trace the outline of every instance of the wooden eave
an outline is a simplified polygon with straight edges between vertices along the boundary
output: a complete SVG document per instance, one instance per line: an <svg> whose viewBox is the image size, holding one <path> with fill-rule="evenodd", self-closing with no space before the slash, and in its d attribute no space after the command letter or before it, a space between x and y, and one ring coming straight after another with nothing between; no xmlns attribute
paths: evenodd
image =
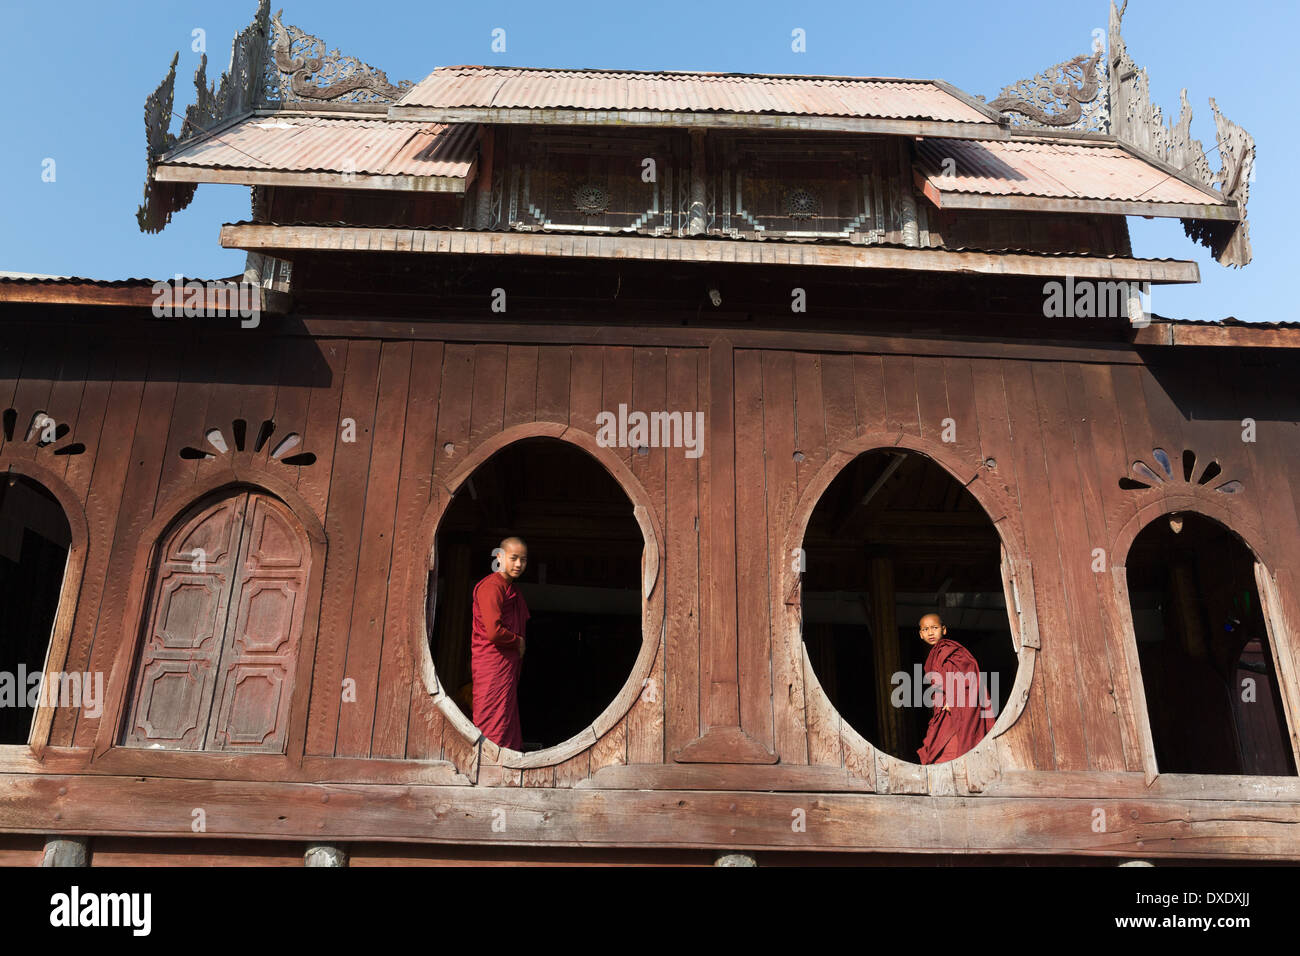
<svg viewBox="0 0 1300 956"><path fill-rule="evenodd" d="M1146 281L1164 284L1200 282L1198 265L1193 261L1046 255L930 249L701 238L693 239L623 235L586 235L342 226L225 224L219 237L223 247L276 254L298 251L387 252L422 254L477 254L768 265L829 267L1060 278Z"/></svg>
<svg viewBox="0 0 1300 956"><path fill-rule="evenodd" d="M0 280L0 303L54 305L93 306L121 308L151 309L158 300L158 294L153 291L154 283L112 285L90 281L8 282ZM285 314L292 308L291 297L288 293L259 287L261 300L258 311L269 314ZM218 296L216 290L204 288L203 313L212 316L239 316L238 308L230 308L228 297Z"/></svg>
<svg viewBox="0 0 1300 956"><path fill-rule="evenodd" d="M919 170L914 170L914 180L917 187L935 207L943 209L970 210L1005 210L1139 216L1238 221L1242 218L1240 209L1234 205L1215 205L1058 197L992 194L941 190Z"/></svg>
<svg viewBox="0 0 1300 956"><path fill-rule="evenodd" d="M156 168L153 179L162 182L211 183L245 185L287 186L464 194L476 176L474 168L466 178L452 177L385 175L354 172L267 170L240 169L163 164Z"/></svg>
<svg viewBox="0 0 1300 956"><path fill-rule="evenodd" d="M644 110L497 108L394 107L389 108L388 119L458 124L471 123L483 124L603 127L655 127L701 129L765 130L861 133L965 139L1009 139L1007 126L991 123L862 117Z"/></svg>

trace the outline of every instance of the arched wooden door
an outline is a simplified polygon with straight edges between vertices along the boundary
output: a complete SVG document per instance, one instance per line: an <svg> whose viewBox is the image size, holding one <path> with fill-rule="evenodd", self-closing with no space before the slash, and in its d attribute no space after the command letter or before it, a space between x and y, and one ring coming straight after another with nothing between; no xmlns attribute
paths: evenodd
<svg viewBox="0 0 1300 956"><path fill-rule="evenodd" d="M293 514L279 500L255 491L243 491L203 505L181 522L160 549L124 744L152 749L284 752L295 668L302 631L311 554L309 543Z"/></svg>

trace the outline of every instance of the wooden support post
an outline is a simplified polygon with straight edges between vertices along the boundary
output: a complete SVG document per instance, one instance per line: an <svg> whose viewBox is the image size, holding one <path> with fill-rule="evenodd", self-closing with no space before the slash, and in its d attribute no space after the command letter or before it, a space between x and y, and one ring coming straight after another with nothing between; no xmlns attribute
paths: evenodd
<svg viewBox="0 0 1300 956"><path fill-rule="evenodd" d="M891 704L890 680L901 668L901 650L899 645L895 601L895 579L892 559L888 557L870 557L869 562L869 581L871 600L871 634L873 643L872 652L877 684L877 719L881 746L887 753L899 754L902 747L902 713Z"/></svg>
<svg viewBox="0 0 1300 956"><path fill-rule="evenodd" d="M49 836L46 840L41 867L85 867L89 865L89 839L85 837L63 837Z"/></svg>
<svg viewBox="0 0 1300 956"><path fill-rule="evenodd" d="M1195 660L1208 661L1208 643L1204 625L1196 595L1196 579L1194 566L1188 561L1180 560L1170 567L1171 584L1179 617L1182 624L1182 636L1184 648L1189 656Z"/></svg>
<svg viewBox="0 0 1300 956"><path fill-rule="evenodd" d="M304 865L310 867L345 867L349 865L346 849L340 846L328 844L309 844L305 852Z"/></svg>

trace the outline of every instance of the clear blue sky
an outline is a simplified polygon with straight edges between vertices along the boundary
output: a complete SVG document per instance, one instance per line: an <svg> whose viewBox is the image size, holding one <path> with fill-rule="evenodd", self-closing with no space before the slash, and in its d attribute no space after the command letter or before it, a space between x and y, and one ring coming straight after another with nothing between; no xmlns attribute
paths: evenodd
<svg viewBox="0 0 1300 956"><path fill-rule="evenodd" d="M419 80L437 65L480 63L511 65L936 77L992 99L1006 85L1090 48L1092 30L1107 26L1106 0L943 0L800 3L753 0L723 5L691 0L478 3L285 1L284 19L400 79ZM218 247L219 224L248 218L247 187L200 185L195 201L158 236L142 235L134 222L145 171L144 102L178 49L178 109L192 101L192 30L206 30L210 80L228 65L231 37L252 19L257 0L96 0L0 0L0 86L6 99L0 161L0 270L110 278L231 275L242 270L244 253ZM1124 29L1129 52L1152 75L1153 97L1169 115L1177 111L1179 89L1186 86L1194 113L1193 131L1209 149L1216 138L1208 98L1256 137L1259 159L1249 208L1255 261L1243 270L1225 269L1184 236L1179 221L1129 219L1136 255L1197 260L1202 270L1200 286L1158 288L1154 311L1182 319L1296 320L1287 283L1296 275L1297 190L1286 181L1300 138L1294 118L1300 7L1296 2L1131 0ZM807 52L792 53L790 37L794 28L806 30ZM507 52L491 52L491 31L506 29ZM55 182L42 182L43 160L55 159Z"/></svg>

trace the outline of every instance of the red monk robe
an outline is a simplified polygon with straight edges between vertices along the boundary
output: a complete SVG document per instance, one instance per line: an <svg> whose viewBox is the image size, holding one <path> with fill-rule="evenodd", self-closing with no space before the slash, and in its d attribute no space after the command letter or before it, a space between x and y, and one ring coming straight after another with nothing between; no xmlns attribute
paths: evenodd
<svg viewBox="0 0 1300 956"><path fill-rule="evenodd" d="M985 711L991 713L993 707L985 698L979 682L979 668L975 657L959 643L943 637L932 646L924 666L926 680L937 688L934 698L934 709L922 746L917 750L922 764L939 763L954 759L974 747L993 727L995 717L983 715Z"/></svg>
<svg viewBox="0 0 1300 956"><path fill-rule="evenodd" d="M517 750L522 749L522 729L518 707L517 691L521 665L520 644L525 635L526 622L530 615L522 594L498 572L492 572L477 583L473 593L472 667L473 687L473 722L486 737L501 746Z"/></svg>

